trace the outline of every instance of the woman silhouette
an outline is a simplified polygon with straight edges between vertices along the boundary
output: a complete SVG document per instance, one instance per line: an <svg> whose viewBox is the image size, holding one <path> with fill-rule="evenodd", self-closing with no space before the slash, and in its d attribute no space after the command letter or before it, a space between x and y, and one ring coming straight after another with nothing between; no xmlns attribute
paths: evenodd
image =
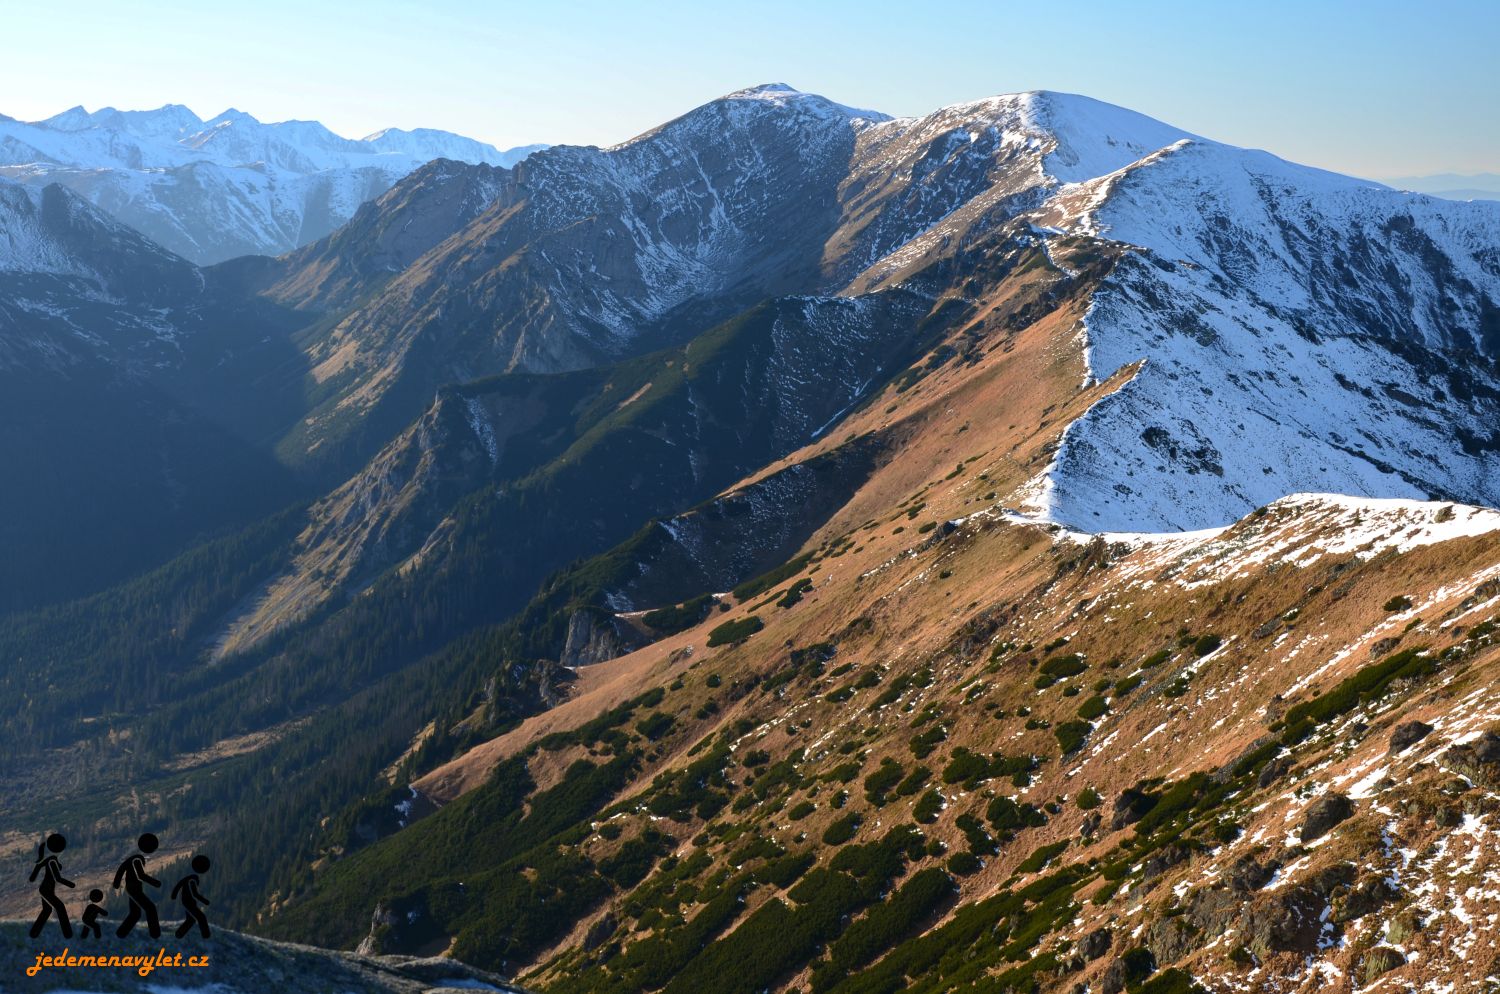
<svg viewBox="0 0 1500 994"><path fill-rule="evenodd" d="M42 878L38 891L43 903L42 909L30 930L30 937L35 938L40 935L50 915L55 915L64 938L72 938L73 931L65 907L56 894L56 887L59 883L69 888L75 887L73 882L63 877L57 855L66 848L66 838L60 834L52 833L38 848L37 860L30 875L30 881L35 882L40 873Z"/></svg>

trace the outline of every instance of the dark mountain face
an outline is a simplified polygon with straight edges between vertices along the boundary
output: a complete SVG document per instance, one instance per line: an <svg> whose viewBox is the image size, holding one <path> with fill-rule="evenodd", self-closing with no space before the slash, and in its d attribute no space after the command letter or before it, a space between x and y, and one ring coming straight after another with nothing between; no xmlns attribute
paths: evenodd
<svg viewBox="0 0 1500 994"><path fill-rule="evenodd" d="M196 538L252 521L298 498L293 475L267 452L264 441L284 429L300 405L299 358L287 338L293 325L277 306L250 297L149 242L58 185L36 191L0 184L0 213L11 251L0 262L0 459L7 468L7 484L0 493L0 531L9 553L0 569L0 609L13 609L97 590L170 558Z"/></svg>

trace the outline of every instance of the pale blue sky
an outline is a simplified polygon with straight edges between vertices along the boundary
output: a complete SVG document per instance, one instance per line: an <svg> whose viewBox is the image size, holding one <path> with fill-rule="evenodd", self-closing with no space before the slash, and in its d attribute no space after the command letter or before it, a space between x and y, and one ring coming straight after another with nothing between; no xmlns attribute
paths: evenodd
<svg viewBox="0 0 1500 994"><path fill-rule="evenodd" d="M1079 92L1136 109L1197 133L1341 171L1376 177L1421 173L1500 171L1500 2L1261 2L1252 4L1145 2L823 2L676 3L267 0L234 4L153 0L74 0L53 4L1 0L0 112L30 120L73 106L139 108L184 102L206 118L232 105L266 120L314 118L351 137L389 126L446 128L506 146L534 142L612 144L730 89L776 80L847 103L904 116L995 93L1042 88Z"/></svg>

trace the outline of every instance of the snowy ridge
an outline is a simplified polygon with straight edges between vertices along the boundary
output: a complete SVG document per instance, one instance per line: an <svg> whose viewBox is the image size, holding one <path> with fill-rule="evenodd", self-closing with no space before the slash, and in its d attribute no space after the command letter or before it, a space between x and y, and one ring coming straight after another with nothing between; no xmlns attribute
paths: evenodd
<svg viewBox="0 0 1500 994"><path fill-rule="evenodd" d="M1389 550L1401 554L1432 545L1500 533L1500 510L1460 504L1394 499L1359 498L1329 493L1300 493L1281 498L1232 526L1189 532L1126 533L1106 532L1092 534L1062 530L1055 533L1055 539L1083 543L1097 538L1143 550L1118 573L1122 579L1149 584L1168 573L1180 585L1190 587L1236 577L1247 577L1276 564L1307 566L1326 556L1356 555L1365 561ZM1005 517L1021 524L1038 524L1038 520L1011 513Z"/></svg>
<svg viewBox="0 0 1500 994"><path fill-rule="evenodd" d="M1051 474L1049 514L1060 522L1091 531L1193 529L1224 523L1289 492L1332 491L1373 497L1448 498L1500 504L1500 461L1494 428L1500 397L1486 368L1500 353L1500 205L1449 203L1291 164L1269 155L1206 142L1179 142L1126 168L1059 195L1038 213L1039 221L1067 232L1125 244L1131 251L1097 291L1086 322L1090 373L1098 379L1145 358L1137 375L1072 426Z"/></svg>

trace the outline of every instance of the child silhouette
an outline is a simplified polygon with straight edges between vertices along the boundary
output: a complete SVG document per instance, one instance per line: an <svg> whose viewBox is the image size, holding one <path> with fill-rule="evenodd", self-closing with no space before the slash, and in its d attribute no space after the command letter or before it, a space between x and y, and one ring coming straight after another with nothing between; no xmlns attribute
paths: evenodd
<svg viewBox="0 0 1500 994"><path fill-rule="evenodd" d="M116 932L121 939L128 936L142 916L146 917L149 933L152 938L159 938L161 933L156 905L145 893L144 884L161 887L160 881L150 876L145 870L145 856L155 852L159 845L159 839L152 833L144 833L138 841L139 852L133 854L118 867L114 880L114 889L121 889L123 883L130 905L129 911Z"/></svg>
<svg viewBox="0 0 1500 994"><path fill-rule="evenodd" d="M89 892L89 902L84 911L82 917L82 932L85 937L101 938L101 927L98 923L99 918L108 917L108 912L101 903L104 897L102 890L95 888Z"/></svg>
<svg viewBox="0 0 1500 994"><path fill-rule="evenodd" d="M207 856L198 853L191 861L191 867L194 872L182 878L174 887L171 893L171 897L180 901L183 907L185 918L175 933L178 938L184 938L196 923L203 938L210 938L211 932L206 916L199 905L207 906L210 902L197 891L200 876L209 870L211 863Z"/></svg>
<svg viewBox="0 0 1500 994"><path fill-rule="evenodd" d="M42 909L30 930L30 937L35 938L40 935L50 915L55 915L64 938L71 938L73 933L66 909L56 893L56 887L59 883L69 888L75 887L72 882L63 877L57 855L66 848L66 838L61 834L53 833L38 847L37 858L29 879L34 883L40 873L42 878L38 891L43 903Z"/></svg>

